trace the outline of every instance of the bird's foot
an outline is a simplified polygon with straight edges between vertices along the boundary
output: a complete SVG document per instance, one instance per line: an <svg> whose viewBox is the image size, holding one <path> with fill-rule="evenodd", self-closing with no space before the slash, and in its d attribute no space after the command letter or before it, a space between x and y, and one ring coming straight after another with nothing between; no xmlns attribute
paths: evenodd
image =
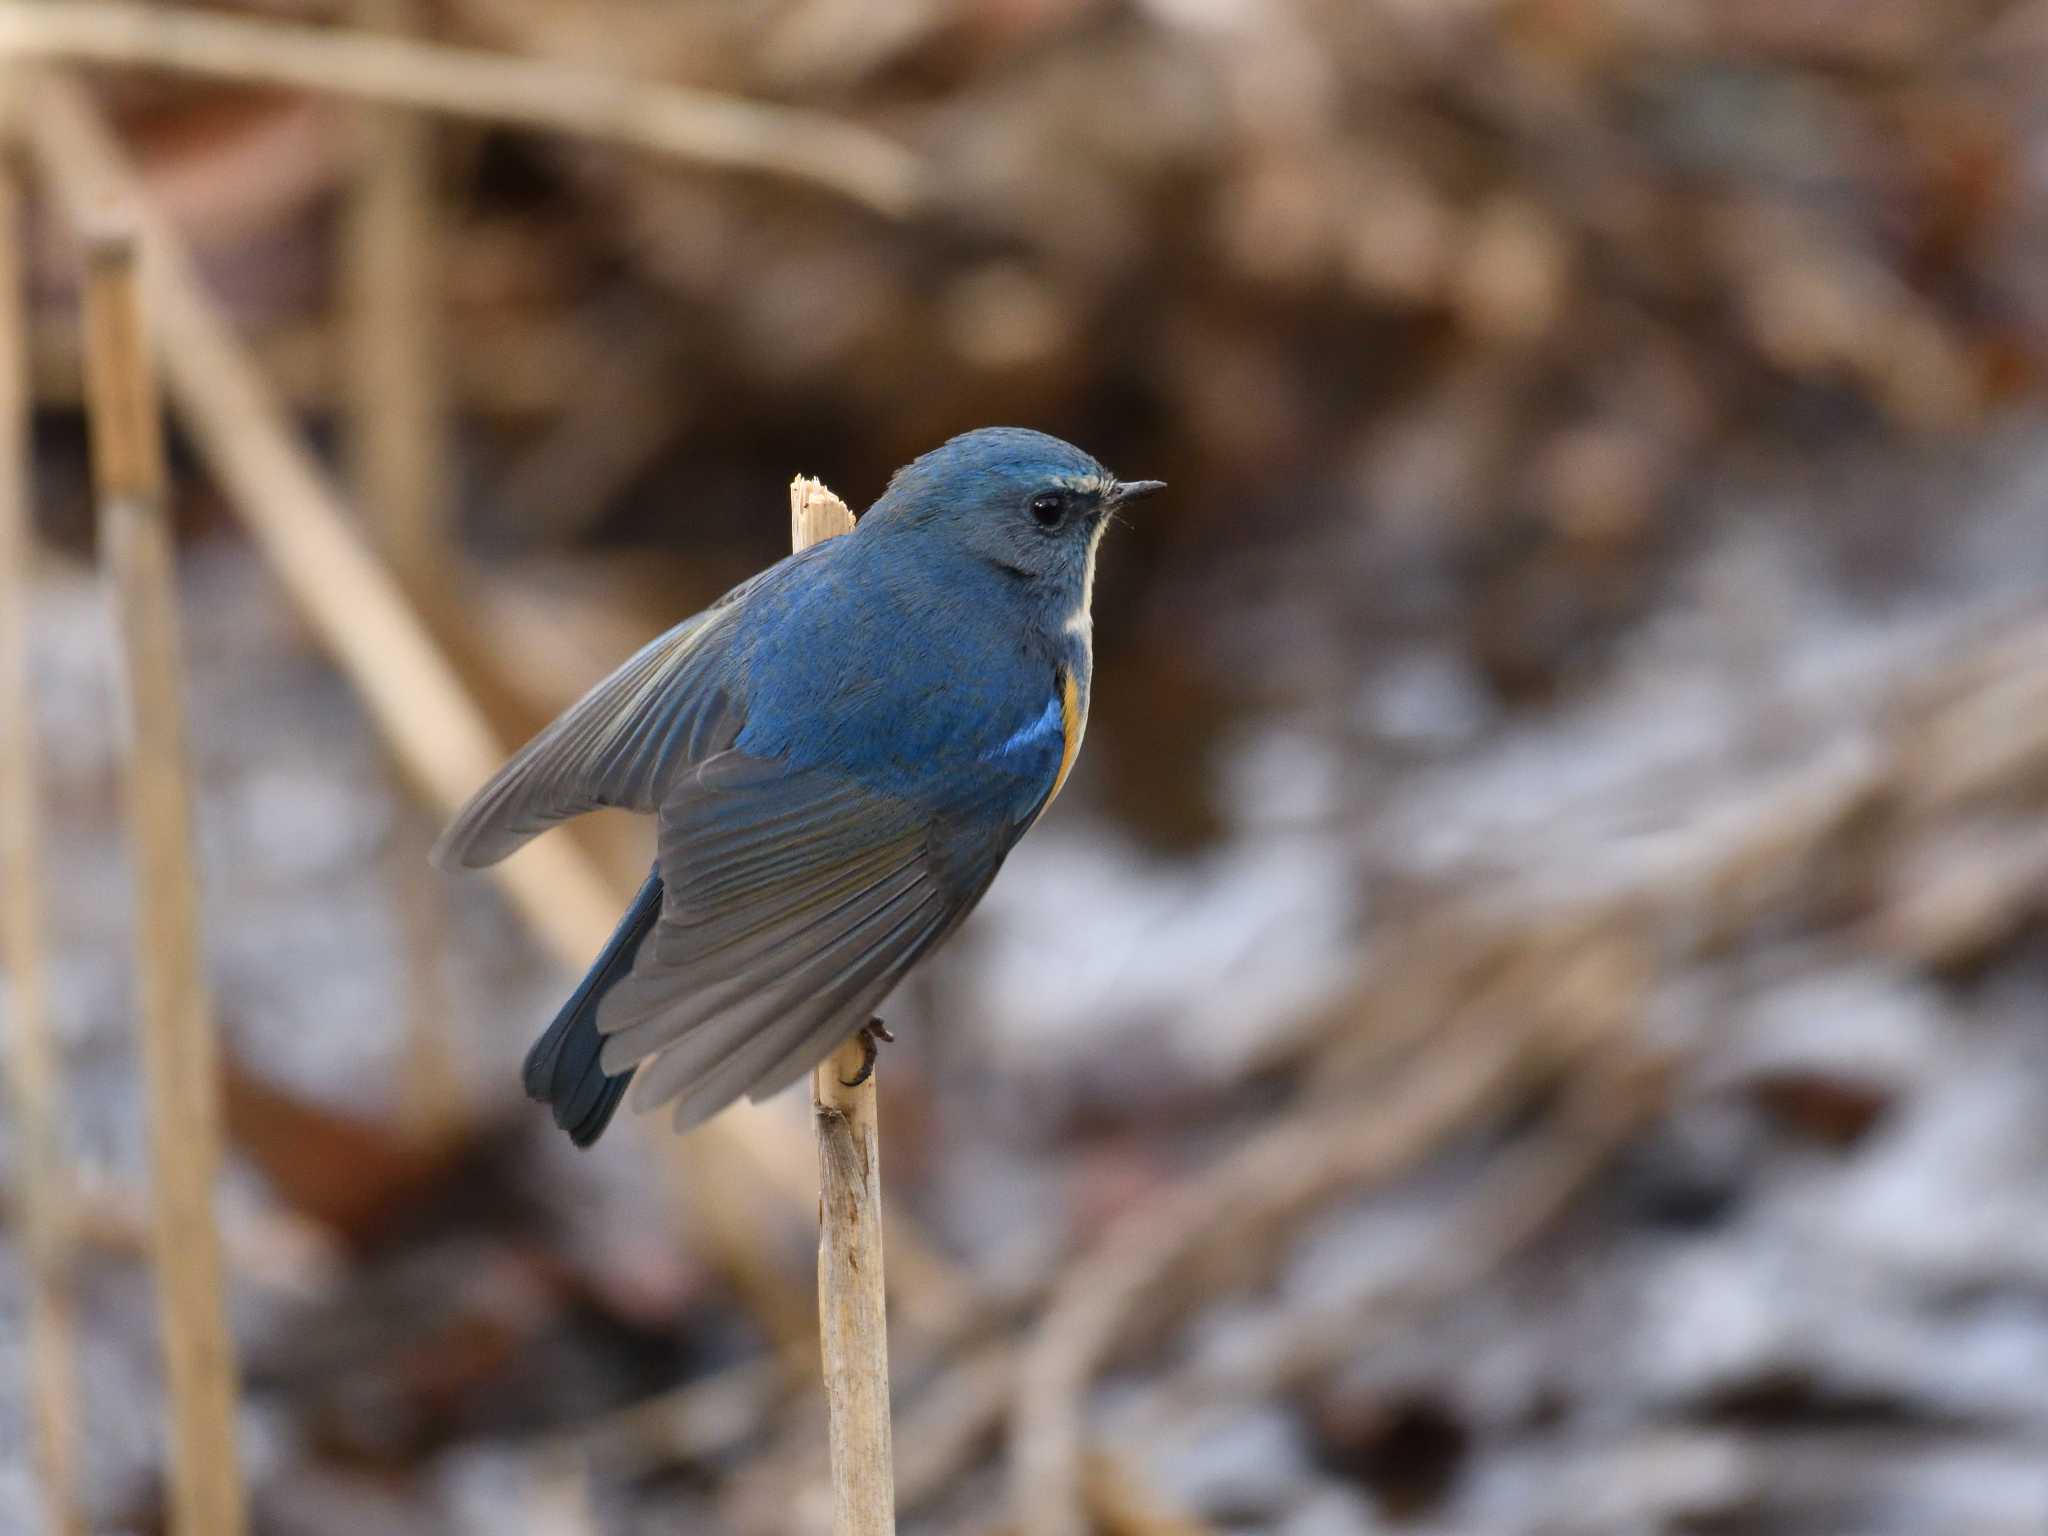
<svg viewBox="0 0 2048 1536"><path fill-rule="evenodd" d="M853 1079L840 1079L843 1087L854 1088L866 1083L872 1075L878 1058L880 1043L893 1043L894 1036L882 1020L878 1017L872 1019L857 1032L863 1051L862 1065Z"/></svg>

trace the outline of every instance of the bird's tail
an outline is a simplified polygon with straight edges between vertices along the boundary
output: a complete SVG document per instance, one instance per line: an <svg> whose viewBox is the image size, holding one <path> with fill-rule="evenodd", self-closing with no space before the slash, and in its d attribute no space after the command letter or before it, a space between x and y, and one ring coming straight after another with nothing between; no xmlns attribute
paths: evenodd
<svg viewBox="0 0 2048 1536"><path fill-rule="evenodd" d="M664 886L657 870L649 875L589 972L526 1056L522 1079L529 1098L551 1105L555 1121L578 1147L588 1147L599 1137L613 1115L632 1076L632 1070L607 1076L600 1063L603 1040L596 1023L599 1006L610 989L629 974L640 946L659 918Z"/></svg>

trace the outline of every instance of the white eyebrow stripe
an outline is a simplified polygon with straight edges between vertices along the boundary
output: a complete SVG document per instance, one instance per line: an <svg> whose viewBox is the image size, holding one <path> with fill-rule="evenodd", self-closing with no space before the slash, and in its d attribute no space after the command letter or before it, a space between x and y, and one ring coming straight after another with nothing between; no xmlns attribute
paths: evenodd
<svg viewBox="0 0 2048 1536"><path fill-rule="evenodd" d="M999 746L983 754L984 760L993 760L1014 755L1050 739L1064 744L1064 724L1060 699L1055 696L1049 699L1043 712L1034 720L1017 731Z"/></svg>

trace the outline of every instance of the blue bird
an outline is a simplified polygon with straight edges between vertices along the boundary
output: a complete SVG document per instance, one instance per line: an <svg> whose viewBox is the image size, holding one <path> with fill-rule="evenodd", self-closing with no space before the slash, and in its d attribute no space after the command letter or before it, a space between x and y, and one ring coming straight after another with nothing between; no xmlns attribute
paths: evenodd
<svg viewBox="0 0 2048 1536"><path fill-rule="evenodd" d="M1099 537L1116 508L1162 488L1158 481L1121 482L1077 447L1035 431L995 427L959 436L900 470L851 532L790 556L646 646L529 743L462 809L433 851L441 867L487 867L557 822L603 806L654 814L658 849L653 870L590 971L527 1056L523 1082L579 1147L599 1137L637 1073L636 1110L674 1101L678 1129L699 1123L744 1093L760 1100L798 1079L859 1030L910 968L951 934L986 892L1009 851L1060 791L1080 749L1090 700L1092 583Z"/></svg>

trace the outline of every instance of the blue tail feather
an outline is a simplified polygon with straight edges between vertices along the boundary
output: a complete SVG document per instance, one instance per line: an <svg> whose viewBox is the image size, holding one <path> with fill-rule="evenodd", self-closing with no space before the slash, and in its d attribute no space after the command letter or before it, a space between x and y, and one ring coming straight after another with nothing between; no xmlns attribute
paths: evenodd
<svg viewBox="0 0 2048 1536"><path fill-rule="evenodd" d="M633 1072L607 1076L601 1065L602 1038L595 1023L599 1006L610 989L629 974L640 946L657 921L662 907L663 885L658 872L649 875L589 972L526 1056L522 1079L529 1098L551 1105L555 1121L579 1148L591 1145L605 1129L624 1094Z"/></svg>

